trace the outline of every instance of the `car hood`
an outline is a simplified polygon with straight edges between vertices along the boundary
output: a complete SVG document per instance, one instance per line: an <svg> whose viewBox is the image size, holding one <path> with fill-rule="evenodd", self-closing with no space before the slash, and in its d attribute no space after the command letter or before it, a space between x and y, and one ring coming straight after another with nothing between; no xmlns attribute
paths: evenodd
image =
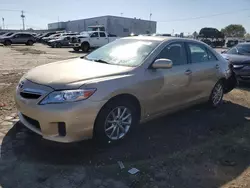
<svg viewBox="0 0 250 188"><path fill-rule="evenodd" d="M230 63L235 64L250 64L250 56L243 55L231 54L222 54L222 56L226 59L230 61Z"/></svg>
<svg viewBox="0 0 250 188"><path fill-rule="evenodd" d="M1 39L5 39L12 38L10 36L0 36Z"/></svg>
<svg viewBox="0 0 250 188"><path fill-rule="evenodd" d="M62 39L58 38L53 38L55 39L51 39L47 42L49 42L62 41Z"/></svg>
<svg viewBox="0 0 250 188"><path fill-rule="evenodd" d="M61 89L71 89L78 88L92 79L122 75L133 69L132 67L127 67L123 66L113 65L89 61L79 58L75 59L72 59L48 64L37 67L29 71L24 77L26 79L38 84L46 85L53 88L58 90Z"/></svg>

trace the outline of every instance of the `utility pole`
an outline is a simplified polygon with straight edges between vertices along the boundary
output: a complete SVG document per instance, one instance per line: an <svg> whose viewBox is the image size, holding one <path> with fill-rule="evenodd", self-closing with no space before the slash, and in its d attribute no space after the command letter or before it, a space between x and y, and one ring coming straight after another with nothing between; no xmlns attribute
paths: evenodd
<svg viewBox="0 0 250 188"><path fill-rule="evenodd" d="M21 15L23 26L23 30L25 30L25 25L24 20L25 18L24 11L21 11Z"/></svg>
<svg viewBox="0 0 250 188"><path fill-rule="evenodd" d="M152 13L150 11L150 17L149 15L150 23L149 21L150 26L149 24L150 33L149 34L153 33L152 32L152 28L151 23Z"/></svg>
<svg viewBox="0 0 250 188"><path fill-rule="evenodd" d="M57 29L61 28L60 27L59 20L59 15L58 18L58 28Z"/></svg>
<svg viewBox="0 0 250 188"><path fill-rule="evenodd" d="M2 16L2 28L5 29L4 18Z"/></svg>
<svg viewBox="0 0 250 188"><path fill-rule="evenodd" d="M151 22L152 14L153 13L150 13L150 18L149 16L150 20Z"/></svg>

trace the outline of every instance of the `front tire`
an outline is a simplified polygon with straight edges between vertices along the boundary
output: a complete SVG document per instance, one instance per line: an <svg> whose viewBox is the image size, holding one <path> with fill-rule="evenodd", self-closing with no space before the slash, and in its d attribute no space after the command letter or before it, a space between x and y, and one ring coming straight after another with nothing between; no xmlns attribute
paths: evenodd
<svg viewBox="0 0 250 188"><path fill-rule="evenodd" d="M130 101L126 100L114 100L105 105L100 112L96 120L94 130L94 138L103 143L117 142L125 138L135 125L138 124L139 118L138 111L136 108Z"/></svg>
<svg viewBox="0 0 250 188"><path fill-rule="evenodd" d="M84 52L88 52L90 48L90 47L89 43L85 42L81 45L82 52L83 51Z"/></svg>
<svg viewBox="0 0 250 188"><path fill-rule="evenodd" d="M224 86L222 81L221 80L217 82L212 91L210 97L209 102L211 106L215 108L221 105L223 99L224 93Z"/></svg>
<svg viewBox="0 0 250 188"><path fill-rule="evenodd" d="M4 43L5 46L9 46L13 43L9 40L6 40Z"/></svg>
<svg viewBox="0 0 250 188"><path fill-rule="evenodd" d="M62 44L60 43L56 43L55 46L57 48L61 48L62 46Z"/></svg>

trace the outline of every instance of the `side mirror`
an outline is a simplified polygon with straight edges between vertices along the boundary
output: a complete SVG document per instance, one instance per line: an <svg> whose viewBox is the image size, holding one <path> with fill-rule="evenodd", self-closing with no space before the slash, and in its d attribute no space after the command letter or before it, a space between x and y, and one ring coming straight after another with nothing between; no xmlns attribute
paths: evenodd
<svg viewBox="0 0 250 188"><path fill-rule="evenodd" d="M173 62L169 59L159 59L155 60L152 66L152 68L157 69L168 69L172 68L173 64Z"/></svg>

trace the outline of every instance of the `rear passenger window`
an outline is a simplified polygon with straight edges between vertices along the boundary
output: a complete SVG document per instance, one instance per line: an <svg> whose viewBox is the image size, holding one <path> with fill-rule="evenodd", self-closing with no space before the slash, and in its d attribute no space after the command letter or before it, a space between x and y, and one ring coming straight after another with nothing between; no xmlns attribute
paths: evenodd
<svg viewBox="0 0 250 188"><path fill-rule="evenodd" d="M100 37L106 37L105 33L101 32L100 33Z"/></svg>
<svg viewBox="0 0 250 188"><path fill-rule="evenodd" d="M189 50L190 50L191 60L192 63L200 63L209 61L209 58L206 48L198 44L188 44Z"/></svg>
<svg viewBox="0 0 250 188"><path fill-rule="evenodd" d="M157 57L157 59L168 59L172 60L174 66L176 65L180 65L187 64L187 59L184 46L183 43L172 43L164 48Z"/></svg>

